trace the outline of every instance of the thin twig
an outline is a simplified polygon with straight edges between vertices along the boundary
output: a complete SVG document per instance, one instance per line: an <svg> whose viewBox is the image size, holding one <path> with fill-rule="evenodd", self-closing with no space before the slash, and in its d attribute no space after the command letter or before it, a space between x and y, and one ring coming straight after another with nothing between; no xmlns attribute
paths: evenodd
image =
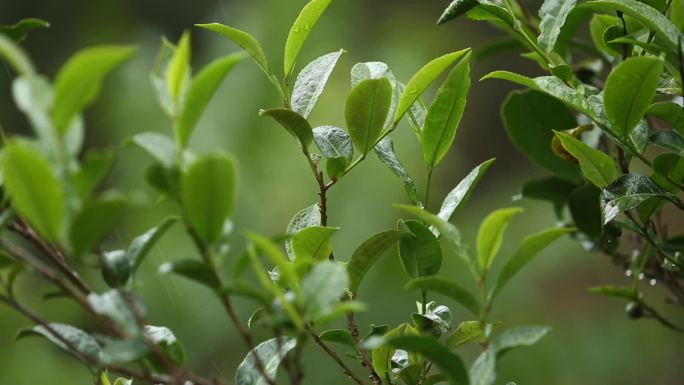
<svg viewBox="0 0 684 385"><path fill-rule="evenodd" d="M308 325L306 329L313 338L317 345L321 347L343 370L346 375L352 380L358 384L363 385L363 381L356 376L353 372L330 347L327 346L327 345L313 329Z"/></svg>

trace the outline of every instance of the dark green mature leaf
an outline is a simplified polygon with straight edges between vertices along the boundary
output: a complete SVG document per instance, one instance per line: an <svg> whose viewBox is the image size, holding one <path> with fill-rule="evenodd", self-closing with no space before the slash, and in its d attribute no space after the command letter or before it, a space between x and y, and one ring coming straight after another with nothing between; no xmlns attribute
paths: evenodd
<svg viewBox="0 0 684 385"><path fill-rule="evenodd" d="M501 25L502 23L508 27L515 28L515 16L506 8L493 2L487 1L479 1L478 6L468 11L467 14L468 18L472 20L483 21L489 21L496 25Z"/></svg>
<svg viewBox="0 0 684 385"><path fill-rule="evenodd" d="M3 34L18 43L24 40L28 34L32 31L36 29L43 28L47 28L51 25L46 21L35 18L26 18L21 20L17 23L13 25L4 25L0 26L0 34Z"/></svg>
<svg viewBox="0 0 684 385"><path fill-rule="evenodd" d="M391 103L392 89L390 81L386 78L364 80L354 87L347 98L345 105L345 119L349 133L354 144L359 151L364 155L368 153L375 145L383 131L385 121L388 114Z"/></svg>
<svg viewBox="0 0 684 385"><path fill-rule="evenodd" d="M35 71L33 64L23 50L14 42L8 37L0 33L0 57L7 61L10 67L13 68L16 73L20 75L33 75Z"/></svg>
<svg viewBox="0 0 684 385"><path fill-rule="evenodd" d="M113 152L106 150L99 150L95 149L87 152L83 161L81 162L80 167L73 175L73 180L74 186L79 196L84 199L90 196L97 187L106 177L112 169L115 160Z"/></svg>
<svg viewBox="0 0 684 385"><path fill-rule="evenodd" d="M184 103L181 110L176 129L176 133L179 144L182 148L186 146L191 136L194 129L208 105L213 96L225 77L236 64L245 57L241 52L216 59L203 68L192 80L185 96Z"/></svg>
<svg viewBox="0 0 684 385"><path fill-rule="evenodd" d="M106 75L119 65L133 56L135 48L128 46L96 46L79 51L69 59L59 71L55 80L54 106L52 112L53 121L56 128L61 135L65 134L72 120L78 113L95 99L99 91L101 83Z"/></svg>
<svg viewBox="0 0 684 385"><path fill-rule="evenodd" d="M680 32L684 33L684 1L680 0L674 0L671 4L670 18L673 24Z"/></svg>
<svg viewBox="0 0 684 385"><path fill-rule="evenodd" d="M300 72L293 88L291 100L292 109L304 117L308 118L316 104L324 89L332 72L341 56L345 51L340 49L339 51L327 54L316 59L310 63Z"/></svg>
<svg viewBox="0 0 684 385"><path fill-rule="evenodd" d="M571 215L574 221L574 225L582 232L591 238L596 239L600 237L603 231L603 227L602 214L600 204L600 200L601 190L591 184L586 184L573 190L569 197L568 203Z"/></svg>
<svg viewBox="0 0 684 385"><path fill-rule="evenodd" d="M279 339L273 338L259 344L251 352L250 351L237 368L235 380L235 385L266 385L267 381L256 367L255 359L255 355L259 357L263 365L265 374L270 379L275 379L278 368L288 352L296 346L296 339L287 337L279 337Z"/></svg>
<svg viewBox="0 0 684 385"><path fill-rule="evenodd" d="M179 220L175 217L166 217L159 225L136 237L130 244L125 254L126 258L130 263L132 268L132 272L135 272L152 249L159 240L167 231L170 227Z"/></svg>
<svg viewBox="0 0 684 385"><path fill-rule="evenodd" d="M304 309L304 318L315 321L327 316L334 310L348 285L349 279L347 272L344 266L338 263L327 261L323 261L315 265L306 277L302 280L300 288L301 292L300 304Z"/></svg>
<svg viewBox="0 0 684 385"><path fill-rule="evenodd" d="M444 278L434 276L436 277L422 277L411 280L405 287L407 289L419 289L426 290L438 293L448 297L463 306L477 316L479 314L480 306L478 302L470 292L457 283Z"/></svg>
<svg viewBox="0 0 684 385"><path fill-rule="evenodd" d="M442 264L442 254L439 242L433 233L421 222L414 220L400 221L398 226L400 230L404 230L411 233L411 236L404 237L399 242L399 256L405 271L410 278L414 278L433 275L438 272Z"/></svg>
<svg viewBox="0 0 684 385"><path fill-rule="evenodd" d="M131 305L135 306L135 310L143 316L144 310L140 302L129 293L116 289L112 289L101 294L91 293L87 296L87 301L95 313L107 317L112 321L123 331L126 336L130 337L139 335L141 331Z"/></svg>
<svg viewBox="0 0 684 385"><path fill-rule="evenodd" d="M332 0L311 0L301 11L291 28L286 41L284 55L284 73L287 78L294 69L297 57L309 34L319 19L330 4Z"/></svg>
<svg viewBox="0 0 684 385"><path fill-rule="evenodd" d="M421 141L424 159L429 169L439 164L450 149L466 105L467 96L470 86L470 50L461 61L455 66L438 92L429 109L421 135Z"/></svg>
<svg viewBox="0 0 684 385"><path fill-rule="evenodd" d="M655 57L643 56L630 58L615 67L608 77L604 90L605 112L611 125L622 138L627 138L632 132L647 110L655 95L663 69L663 61Z"/></svg>
<svg viewBox="0 0 684 385"><path fill-rule="evenodd" d="M662 147L677 151L680 154L684 154L684 137L676 131L672 130L656 131L651 135L650 140L652 143Z"/></svg>
<svg viewBox="0 0 684 385"><path fill-rule="evenodd" d="M552 150L551 143L554 135L552 130L566 130L577 127L577 122L573 114L559 101L541 92L533 90L517 91L510 94L504 102L501 112L505 128L509 138L519 151L537 165L546 169L566 179L576 180L580 177L576 166L556 156Z"/></svg>
<svg viewBox="0 0 684 385"><path fill-rule="evenodd" d="M368 271L379 259L385 253L397 242L405 237L410 236L409 232L398 230L386 230L372 236L363 242L354 252L347 266L350 282L349 289L355 296L358 291L359 286L365 275Z"/></svg>
<svg viewBox="0 0 684 385"><path fill-rule="evenodd" d="M481 224L477 234L477 241L478 263L481 272L485 273L490 267L494 260L496 255L499 251L503 240L503 235L512 217L522 212L522 208L518 207L514 207L496 210L488 215Z"/></svg>
<svg viewBox="0 0 684 385"><path fill-rule="evenodd" d="M321 214L319 204L315 204L301 210L295 214L288 224L286 232L289 234L294 235L305 228L313 226L319 226L321 223ZM295 260L295 255L292 249L292 244L291 240L288 240L285 245L288 258L291 260Z"/></svg>
<svg viewBox="0 0 684 385"><path fill-rule="evenodd" d="M274 108L276 109L263 110L259 111L261 116L270 116L289 132L290 132L297 141L304 152L308 152L308 146L313 142L313 134L311 126L305 118L296 112L285 108Z"/></svg>
<svg viewBox="0 0 684 385"><path fill-rule="evenodd" d="M312 264L316 262L325 260L330 256L332 249L331 236L339 229L335 228L318 226L313 226L302 229L293 236L291 245L295 256L295 263L298 269L300 265L307 268Z"/></svg>
<svg viewBox="0 0 684 385"><path fill-rule="evenodd" d="M71 354L75 354L77 358L86 357L91 359L98 360L99 355L101 348L96 339L84 331L73 326L59 323L51 323L46 327L41 325L35 326L33 328L20 331L16 338L18 339L30 336L43 336L56 345ZM76 349L75 353L71 348Z"/></svg>
<svg viewBox="0 0 684 385"><path fill-rule="evenodd" d="M375 340L379 341L380 345L372 348L371 353L371 360L373 368L383 382L388 382L392 367L392 360L395 350L392 346L386 344L384 340L395 337L400 336L404 334L407 326L406 324L402 324L385 333L382 338L376 338Z"/></svg>
<svg viewBox="0 0 684 385"><path fill-rule="evenodd" d="M224 153L214 153L199 157L193 161L183 173L181 183L181 198L185 216L190 225L200 239L209 246L218 240L221 235L225 221L233 210L236 192L235 182L236 172L232 158Z"/></svg>
<svg viewBox="0 0 684 385"><path fill-rule="evenodd" d="M614 160L606 154L598 150L592 148L583 142L574 138L570 135L562 132L556 132L556 135L565 149L574 157L578 160L583 174L591 183L600 188L604 188L614 182L622 174Z"/></svg>
<svg viewBox="0 0 684 385"><path fill-rule="evenodd" d="M421 206L420 200L415 183L409 175L395 154L391 138L385 137L373 148L376 154L383 164L384 164L397 176L401 179L405 190L412 204L417 206Z"/></svg>
<svg viewBox="0 0 684 385"><path fill-rule="evenodd" d="M147 339L159 347L174 364L181 367L185 359L185 353L180 343L172 331L168 327L158 326L146 325L144 329L144 334Z"/></svg>
<svg viewBox="0 0 684 385"><path fill-rule="evenodd" d="M512 348L526 346L530 346L536 343L552 329L546 326L523 326L509 329L503 332L491 342L493 348L496 352L499 355Z"/></svg>
<svg viewBox="0 0 684 385"><path fill-rule="evenodd" d="M216 276L208 266L199 260L187 259L181 259L161 264L158 271L163 274L173 273L202 284L212 289L217 289L220 287L220 283L216 278Z"/></svg>
<svg viewBox="0 0 684 385"><path fill-rule="evenodd" d="M332 342L341 344L355 350L357 349L355 341L353 337L348 330L341 329L335 329L322 332L320 335L321 340L328 342Z"/></svg>
<svg viewBox="0 0 684 385"><path fill-rule="evenodd" d="M627 174L622 176L614 183L604 189L601 194L601 210L603 214L603 224L608 223L621 213L628 211L638 206L642 203L651 198L666 199L684 211L684 204L674 195L668 192L659 186L649 177L635 174Z"/></svg>
<svg viewBox="0 0 684 385"><path fill-rule="evenodd" d="M404 115L408 112L411 107L420 97L429 86L445 71L454 63L465 55L470 52L470 48L451 53L437 58L428 63L415 73L406 86L400 97L394 117L394 124L398 123Z"/></svg>
<svg viewBox="0 0 684 385"><path fill-rule="evenodd" d="M412 313L412 319L413 323L420 332L437 337L447 332L451 329L452 316L449 307L442 305L438 305L435 301L426 302L426 311L422 312Z"/></svg>
<svg viewBox="0 0 684 385"><path fill-rule="evenodd" d="M681 106L673 102L659 102L651 105L646 112L646 115L655 117L666 122L667 123L681 134L684 135L684 107Z"/></svg>
<svg viewBox="0 0 684 385"><path fill-rule="evenodd" d="M566 204L572 191L578 186L563 179L552 176L537 179L526 182L523 186L521 192L523 197L531 199L543 200L551 202L557 207L561 207Z"/></svg>
<svg viewBox="0 0 684 385"><path fill-rule="evenodd" d="M100 360L105 364L114 364L131 363L143 359L149 352L148 347L140 336L135 338L123 339L103 338L103 347L100 356ZM149 362L156 368L156 362Z"/></svg>
<svg viewBox="0 0 684 385"><path fill-rule="evenodd" d="M349 136L344 130L333 126L321 126L313 129L313 139L317 146L321 151L323 156L327 158L336 158L343 157L348 160L351 160L353 156L353 145Z"/></svg>
<svg viewBox="0 0 684 385"><path fill-rule="evenodd" d="M541 19L540 28L541 32L537 40L539 45L547 54L553 51L563 26L568 16L576 4L576 0L545 0L539 11L539 15Z"/></svg>
<svg viewBox="0 0 684 385"><path fill-rule="evenodd" d="M466 177L462 179L456 187L448 193L442 204L438 214L439 218L447 222L450 220L455 211L469 200L471 194L481 178L495 160L496 159L492 158L475 167Z"/></svg>
<svg viewBox="0 0 684 385"><path fill-rule="evenodd" d="M574 232L577 229L571 228L551 228L529 236L524 239L514 254L506 263L502 268L500 272L495 286L491 294L491 298L494 298L509 281L514 276L526 265L544 249L550 244L558 238L564 235Z"/></svg>
<svg viewBox="0 0 684 385"><path fill-rule="evenodd" d="M447 337L445 343L448 348L453 349L472 341L477 342L485 338L485 330L487 326L484 322L478 321L464 321L459 324L454 332Z"/></svg>
<svg viewBox="0 0 684 385"><path fill-rule="evenodd" d="M255 61L262 71L271 79L273 75L269 67L267 59L258 41L248 33L219 23L210 23L208 24L196 24L195 26L212 31L229 39L246 51Z"/></svg>
<svg viewBox="0 0 684 385"><path fill-rule="evenodd" d="M454 0L448 6L440 17L437 22L438 25L445 23L458 17L465 13L471 9L477 6L479 2L478 0Z"/></svg>
<svg viewBox="0 0 684 385"><path fill-rule="evenodd" d="M470 385L469 376L462 361L458 356L451 352L443 345L433 338L414 335L404 335L391 338L386 342L391 346L411 352L418 353L435 364L439 368L442 373L448 377L450 384L457 385Z"/></svg>
<svg viewBox="0 0 684 385"><path fill-rule="evenodd" d="M52 167L51 163L28 142L12 142L3 148L2 166L3 176L3 186L10 197L14 208L40 235L51 241L59 241L63 234L67 205L64 188Z"/></svg>
<svg viewBox="0 0 684 385"><path fill-rule="evenodd" d="M116 227L123 219L128 202L121 196L110 196L94 200L88 203L76 214L71 223L69 234L70 243L75 256L79 256L87 252L95 251L100 244Z"/></svg>

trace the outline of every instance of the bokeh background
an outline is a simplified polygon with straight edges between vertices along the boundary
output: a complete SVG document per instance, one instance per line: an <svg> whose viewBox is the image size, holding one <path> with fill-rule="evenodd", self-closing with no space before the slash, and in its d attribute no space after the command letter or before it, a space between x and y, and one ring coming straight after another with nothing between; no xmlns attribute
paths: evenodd
<svg viewBox="0 0 684 385"><path fill-rule="evenodd" d="M52 77L72 52L92 44L129 43L139 46L138 55L109 78L100 97L87 114L87 147L110 147L118 153L118 163L106 186L129 189L152 196L144 181L144 169L151 161L139 150L125 143L127 136L140 131L170 131L170 125L157 103L148 77L162 34L175 41L185 28L193 31L193 69L198 69L214 57L238 50L232 43L203 30L192 29L194 23L217 21L247 30L260 40L274 68L281 68L282 48L290 25L306 0L0 0L0 24L10 24L28 16L50 20L51 29L34 32L24 44L40 70ZM625 316L623 303L586 293L586 287L610 283L626 284L628 279L603 256L586 252L568 238L543 253L501 296L494 315L508 327L526 324L552 325L553 331L535 347L520 349L502 358L498 383L513 381L520 385L637 384L677 385L684 383L684 338L648 320L632 321ZM258 118L258 108L278 106L277 94L251 61L244 61L227 78L197 129L191 148L199 152L220 148L234 153L240 167L239 197L235 221L237 233L247 229L266 234L281 233L294 213L316 201L316 186L291 137L271 120ZM466 46L478 47L497 33L486 25L460 20L438 28L434 22L449 1L391 0L336 0L316 27L301 56L302 62L342 48L347 49L312 117L313 124L343 125L343 103L349 87L349 70L356 61L387 61L399 79L406 81L414 71L431 58ZM509 255L523 236L555 224L551 208L545 203L514 200L524 179L545 174L515 152L501 127L498 108L511 86L500 81L477 82L489 70L504 68L535 74L537 70L512 53L474 64L472 93L453 150L436 171L432 200L437 203L474 166L491 157L498 158L467 206L453 220L471 243L481 218L495 208L521 204L527 210L510 226L500 258ZM155 250L145 265L140 292L147 304L151 323L170 326L186 348L187 366L203 373L230 378L246 351L214 297L205 289L182 279L159 275L156 268L165 261L196 255L178 227ZM394 226L401 213L391 205L406 202L400 182L372 156L330 192L330 223L341 228L335 239L336 255L346 259L357 245L371 234ZM91 384L90 374L79 363L42 339L13 340L18 330L29 323L5 307L0 307L0 385ZM401 289L406 281L396 256L390 255L374 268L361 291L361 299L370 304L370 311L358 317L364 331L370 322L394 325L409 320L417 298ZM43 301L40 296L51 290L27 273L20 283L20 295L51 319L96 331L96 326L70 302L62 300ZM173 204L153 200L150 210L132 210L116 238L109 241L107 248L118 248L174 210ZM393 136L399 156L420 187L426 178L418 145L409 127L402 125ZM336 367L314 348L306 349L307 384L347 384ZM11 74L0 67L0 119L7 130L16 133L29 132L26 120L17 112L9 93ZM447 258L442 274L471 284L459 259ZM655 305L665 309L664 293L657 286L647 290ZM246 319L255 307L251 302L237 301L242 316ZM452 306L455 323L467 319L460 307ZM233 255L243 247L238 235L234 237ZM103 286L98 276L84 271L89 280ZM464 355L471 361L478 351L465 349ZM680 311L669 312L677 321L684 321Z"/></svg>

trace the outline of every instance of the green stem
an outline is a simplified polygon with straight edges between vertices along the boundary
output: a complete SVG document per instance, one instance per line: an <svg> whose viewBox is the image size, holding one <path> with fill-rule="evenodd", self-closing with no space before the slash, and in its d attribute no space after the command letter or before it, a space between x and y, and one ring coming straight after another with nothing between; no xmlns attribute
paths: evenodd
<svg viewBox="0 0 684 385"><path fill-rule="evenodd" d="M433 171L433 167L429 167L428 169L427 176L425 192L425 203L424 201L425 210L429 210L429 206L430 196L431 186Z"/></svg>

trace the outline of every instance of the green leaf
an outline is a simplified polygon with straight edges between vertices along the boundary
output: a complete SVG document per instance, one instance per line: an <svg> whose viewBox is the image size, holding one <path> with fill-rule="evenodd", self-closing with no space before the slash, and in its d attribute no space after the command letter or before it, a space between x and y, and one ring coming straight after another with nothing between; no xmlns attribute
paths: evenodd
<svg viewBox="0 0 684 385"><path fill-rule="evenodd" d="M365 275L375 262L397 242L401 239L411 234L400 230L386 230L372 236L363 242L354 252L347 266L350 282L349 289L355 296L358 291L359 286Z"/></svg>
<svg viewBox="0 0 684 385"><path fill-rule="evenodd" d="M74 117L78 114L94 100L99 92L101 84L105 76L119 65L133 56L135 49L130 46L96 46L81 50L72 56L59 71L55 80L54 106L52 112L53 123L61 136L65 134Z"/></svg>
<svg viewBox="0 0 684 385"><path fill-rule="evenodd" d="M59 241L63 234L67 205L64 189L53 168L51 163L30 144L26 142L12 142L3 148L2 164L3 176L3 186L11 199L15 210L21 216L42 236L49 241Z"/></svg>
<svg viewBox="0 0 684 385"><path fill-rule="evenodd" d="M270 116L293 135L304 152L308 152L308 147L313 140L313 134L311 126L305 118L296 112L288 109L280 108L264 110L259 111L261 116Z"/></svg>
<svg viewBox="0 0 684 385"><path fill-rule="evenodd" d="M333 126L321 126L313 129L313 139L317 146L325 157L329 159L343 157L348 160L351 160L353 156L353 146L350 136L343 130Z"/></svg>
<svg viewBox="0 0 684 385"><path fill-rule="evenodd" d="M512 348L533 345L549 332L551 328L546 326L524 326L509 329L503 332L491 342L493 348L499 355Z"/></svg>
<svg viewBox="0 0 684 385"><path fill-rule="evenodd" d="M222 153L215 153L199 157L193 161L183 173L181 183L181 198L185 216L190 225L197 235L205 244L210 245L217 241L221 235L225 221L233 211L236 191L235 185L236 173L234 163L231 157Z"/></svg>
<svg viewBox="0 0 684 385"><path fill-rule="evenodd" d="M96 360L98 359L101 348L96 339L84 331L73 326L59 323L50 323L47 327L40 325L34 326L33 328L20 331L16 338L19 339L31 336L40 336L44 337L62 349L72 354L76 353L78 358L78 356L85 357ZM77 351L72 351L71 346Z"/></svg>
<svg viewBox="0 0 684 385"><path fill-rule="evenodd" d="M161 39L162 43L156 57L152 71L150 75L150 79L155 91L158 103L162 109L169 117L173 117L176 113L175 109L176 105L174 101L172 101L170 91L166 82L170 64L176 52L176 46L163 36Z"/></svg>
<svg viewBox="0 0 684 385"><path fill-rule="evenodd" d="M308 118L315 106L325 87L332 72L341 56L345 51L340 49L339 51L327 54L316 59L310 63L300 72L293 88L291 100L292 109L304 117Z"/></svg>
<svg viewBox="0 0 684 385"><path fill-rule="evenodd" d="M414 278L435 275L439 270L442 264L442 252L439 242L433 233L421 222L414 220L400 220L398 226L400 230L410 232L411 236L404 237L399 242L399 256L405 271L410 278Z"/></svg>
<svg viewBox="0 0 684 385"><path fill-rule="evenodd" d="M32 63L24 51L14 42L9 38L0 33L0 56L6 60L10 67L12 67L17 74L22 75L31 75L35 73L35 69Z"/></svg>
<svg viewBox="0 0 684 385"><path fill-rule="evenodd" d="M391 103L392 89L390 81L386 78L364 80L352 89L346 100L345 107L345 119L350 136L352 141L358 150L364 155L368 153L375 145L382 133L385 121L388 114Z"/></svg>
<svg viewBox="0 0 684 385"><path fill-rule="evenodd" d="M267 59L259 42L249 34L243 31L218 23L211 23L207 24L196 24L195 26L212 31L229 39L246 51L255 61L262 71L271 79L273 75L269 67Z"/></svg>
<svg viewBox="0 0 684 385"><path fill-rule="evenodd" d="M676 131L672 130L664 130L655 132L651 135L650 140L653 144L676 151L680 154L684 154L684 137Z"/></svg>
<svg viewBox="0 0 684 385"><path fill-rule="evenodd" d="M253 243L264 255L271 263L277 267L280 275L280 280L293 289L297 289L297 278L293 266L285 255L284 256L277 244L270 239L250 232L246 232L245 237Z"/></svg>
<svg viewBox="0 0 684 385"><path fill-rule="evenodd" d="M454 332L447 337L445 341L446 346L450 349L454 349L471 341L478 342L486 337L485 328L487 327L483 322L477 321L464 321L459 324Z"/></svg>
<svg viewBox="0 0 684 385"><path fill-rule="evenodd" d="M646 112L646 115L655 117L668 123L673 129L677 130L680 134L684 135L684 107L681 106L673 102L659 102L651 105Z"/></svg>
<svg viewBox="0 0 684 385"><path fill-rule="evenodd" d="M75 256L80 256L84 253L89 252L96 251L101 242L114 231L116 227L123 219L125 213L124 209L128 206L128 202L121 196L110 196L94 200L86 204L75 216L71 223L69 237L71 246Z"/></svg>
<svg viewBox="0 0 684 385"><path fill-rule="evenodd" d="M663 61L657 58L648 56L631 57L615 67L608 77L604 90L605 112L609 121L618 134L623 138L627 138L645 114L655 95L663 69Z"/></svg>
<svg viewBox="0 0 684 385"><path fill-rule="evenodd" d="M444 11L438 20L437 25L443 24L460 16L475 7L479 4L479 0L453 0L449 5Z"/></svg>
<svg viewBox="0 0 684 385"><path fill-rule="evenodd" d="M440 277L434 276L432 277L422 277L411 280L405 287L407 289L417 289L426 290L438 293L451 299L463 306L477 316L480 310L480 305L473 295L466 289L457 283L456 282Z"/></svg>
<svg viewBox="0 0 684 385"><path fill-rule="evenodd" d="M315 204L301 210L295 214L288 224L286 232L293 236L303 229L312 226L320 226L321 222L321 214L319 204ZM295 260L295 255L292 249L292 241L288 240L285 245L286 250L289 260Z"/></svg>
<svg viewBox="0 0 684 385"><path fill-rule="evenodd" d="M391 338L386 343L396 348L420 354L435 364L443 374L447 376L449 383L455 385L466 385L470 384L469 376L462 361L458 356L451 352L443 345L433 338L423 336L411 335L404 335Z"/></svg>
<svg viewBox="0 0 684 385"><path fill-rule="evenodd" d="M537 255L550 244L558 238L564 235L569 234L576 230L572 228L551 228L529 236L524 239L514 254L506 263L502 268L497 279L496 285L491 294L491 298L494 298L500 291L510 280L514 276Z"/></svg>
<svg viewBox="0 0 684 385"><path fill-rule="evenodd" d="M286 41L284 55L284 73L287 78L293 72L297 57L309 34L332 0L311 0L301 11L291 28Z"/></svg>
<svg viewBox="0 0 684 385"><path fill-rule="evenodd" d="M130 244L126 252L126 259L131 262L132 272L135 272L152 249L159 240L178 219L175 217L167 217L157 226L136 237Z"/></svg>
<svg viewBox="0 0 684 385"><path fill-rule="evenodd" d="M331 236L339 229L330 227L313 226L302 229L293 236L291 245L295 256L295 263L299 271L299 266L303 266L307 268L313 263L326 260L330 256L332 249Z"/></svg>
<svg viewBox="0 0 684 385"><path fill-rule="evenodd" d="M73 174L73 184L79 196L84 199L92 195L93 192L102 181L110 172L114 164L114 155L111 151L105 150L89 150L84 159L81 163L80 168Z"/></svg>
<svg viewBox="0 0 684 385"><path fill-rule="evenodd" d="M214 272L201 261L190 259L181 259L161 264L158 271L163 274L173 273L194 281L215 290L219 288L221 284L218 281Z"/></svg>
<svg viewBox="0 0 684 385"><path fill-rule="evenodd" d="M634 289L629 287L625 287L610 285L603 286L593 287L587 289L588 292L594 293L610 297L621 298L632 300L638 300L637 294Z"/></svg>
<svg viewBox="0 0 684 385"><path fill-rule="evenodd" d="M568 204L571 215L574 221L574 225L583 233L587 235L592 239L597 239L601 237L603 230L602 214L600 204L600 197L601 191L592 184L586 184L573 190L569 197Z"/></svg>
<svg viewBox="0 0 684 385"><path fill-rule="evenodd" d="M583 142L565 133L560 132L556 132L556 135L565 149L578 160L583 174L591 183L600 188L606 187L612 183L622 174L614 160L606 154L598 150L593 149Z"/></svg>
<svg viewBox="0 0 684 385"><path fill-rule="evenodd" d="M49 80L45 77L35 74L25 74L16 78L12 84L12 93L17 106L27 117L30 122L33 129L39 137L45 138L48 143L55 143L56 139L55 131L50 113L53 105L53 92ZM0 42L2 37L0 35Z"/></svg>
<svg viewBox="0 0 684 385"><path fill-rule="evenodd" d="M270 339L257 345L254 350L250 351L237 368L235 380L235 385L266 385L267 381L260 373L256 366L255 359L255 355L258 356L263 366L266 376L270 379L275 379L279 365L284 359L288 352L296 346L296 339L287 337L279 337L279 339L275 338Z"/></svg>
<svg viewBox="0 0 684 385"><path fill-rule="evenodd" d="M670 193L659 186L649 177L635 174L627 174L622 176L614 183L604 189L601 194L601 211L603 215L603 223L604 225L611 221L619 214L630 210L638 206L647 200L653 198L668 200L679 208L684 210L684 205L677 196Z"/></svg>
<svg viewBox="0 0 684 385"><path fill-rule="evenodd" d="M560 34L562 28L568 16L576 4L576 0L545 0L539 11L539 15L541 19L540 28L541 32L537 40L540 47L548 54L553 52L556 42Z"/></svg>
<svg viewBox="0 0 684 385"><path fill-rule="evenodd" d="M203 68L192 80L185 96L184 103L181 110L177 125L177 129L176 133L178 141L181 147L185 147L189 140L194 129L215 93L225 77L230 71L245 55L241 53L226 56L216 59Z"/></svg>
<svg viewBox="0 0 684 385"><path fill-rule="evenodd" d="M381 140L374 148L375 153L382 163L386 165L394 174L400 178L407 194L413 205L420 206L421 204L415 183L409 175L395 154L391 138L387 137Z"/></svg>
<svg viewBox="0 0 684 385"><path fill-rule="evenodd" d="M391 360L395 350L382 340L402 335L405 332L406 324L402 324L385 333L382 338L377 339L381 342L379 346L372 348L371 353L371 360L373 368L380 378L382 379L383 383L389 381L389 377L392 367L392 362Z"/></svg>
<svg viewBox="0 0 684 385"><path fill-rule="evenodd" d="M684 1L680 0L674 0L671 4L670 18L673 24L680 32L684 33Z"/></svg>
<svg viewBox="0 0 684 385"><path fill-rule="evenodd" d="M488 348L480 354L472 365L469 371L469 375L472 380L471 385L492 385L496 379L496 355L493 349Z"/></svg>
<svg viewBox="0 0 684 385"><path fill-rule="evenodd" d="M303 279L300 287L301 291L301 296L300 303L304 310L304 316L308 319L314 321L327 316L331 313L339 302L347 287L349 282L348 274L344 266L338 263L328 261L324 261L314 265L314 266L307 276Z"/></svg>
<svg viewBox="0 0 684 385"><path fill-rule="evenodd" d="M47 28L51 25L46 21L35 18L26 18L21 20L17 23L13 25L4 25L0 26L0 34L3 34L18 43L24 40L28 34L32 31L36 29L43 28Z"/></svg>
<svg viewBox="0 0 684 385"><path fill-rule="evenodd" d="M515 28L516 21L514 15L505 7L489 1L480 1L478 6L468 11L467 15L469 19L479 21L487 21L497 26L504 26L513 29Z"/></svg>
<svg viewBox="0 0 684 385"><path fill-rule="evenodd" d="M578 167L556 156L552 150L551 143L554 136L553 130L565 130L577 127L577 122L573 114L559 101L541 92L533 90L515 91L510 94L503 103L501 114L508 137L518 150L535 164L548 170L561 177L571 180L577 180L579 176Z"/></svg>
<svg viewBox="0 0 684 385"><path fill-rule="evenodd" d="M185 359L185 354L181 345L174 334L169 328L165 327L146 325L144 329L144 334L147 339L159 347L174 364L181 367Z"/></svg>
<svg viewBox="0 0 684 385"><path fill-rule="evenodd" d="M341 344L346 346L354 350L357 349L355 341L349 331L342 329L333 329L331 330L327 330L320 334L321 340L328 342L332 342Z"/></svg>
<svg viewBox="0 0 684 385"><path fill-rule="evenodd" d="M141 331L132 308L130 305L136 306L136 311L144 316L144 310L140 302L130 293L115 289L112 289L101 294L95 293L90 293L87 297L87 301L95 313L107 317L117 325L123 332L128 337L138 336Z"/></svg>
<svg viewBox="0 0 684 385"><path fill-rule="evenodd" d="M453 69L438 92L429 109L421 136L421 141L424 159L429 169L439 164L451 147L466 104L467 96L470 86L470 69L469 65L470 51L465 56Z"/></svg>
<svg viewBox="0 0 684 385"><path fill-rule="evenodd" d="M417 72L413 76L409 81L401 95L394 117L394 124L397 124L430 85L445 71L455 62L470 52L470 48L455 52L436 58L424 66Z"/></svg>
<svg viewBox="0 0 684 385"><path fill-rule="evenodd" d="M495 160L496 159L492 158L475 167L466 177L462 179L456 187L448 193L443 202L437 216L448 223L455 211L468 201L475 187L481 178Z"/></svg>
<svg viewBox="0 0 684 385"><path fill-rule="evenodd" d="M554 204L554 206L559 208L565 205L568 201L570 195L577 186L574 184L557 177L552 176L532 180L525 183L522 188L522 196L526 198L548 201Z"/></svg>
<svg viewBox="0 0 684 385"><path fill-rule="evenodd" d="M185 31L181 37L177 46L169 62L165 80L167 89L171 100L174 105L179 105L180 101L185 96L187 88L190 83L191 74L190 61L191 54L190 43L190 33ZM174 115L179 113L174 107Z"/></svg>
<svg viewBox="0 0 684 385"><path fill-rule="evenodd" d="M522 212L522 208L516 207L495 210L486 217L480 226L477 235L477 241L478 263L481 272L485 273L489 269L493 262L496 255L499 251L503 240L503 235L509 223L513 216Z"/></svg>
<svg viewBox="0 0 684 385"><path fill-rule="evenodd" d="M175 165L178 158L178 152L172 139L167 135L157 132L144 132L135 134L130 138L131 142L144 150L166 167L170 168Z"/></svg>

